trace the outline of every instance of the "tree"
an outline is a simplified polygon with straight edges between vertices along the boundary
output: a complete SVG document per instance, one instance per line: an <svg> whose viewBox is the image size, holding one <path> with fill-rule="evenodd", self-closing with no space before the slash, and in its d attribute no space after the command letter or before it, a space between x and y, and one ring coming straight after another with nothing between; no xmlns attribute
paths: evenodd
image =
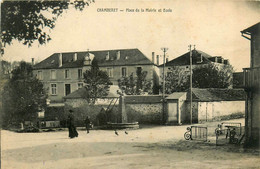
<svg viewBox="0 0 260 169"><path fill-rule="evenodd" d="M2 96L4 114L3 115L3 122L5 126L12 123L21 122L25 120L29 120L33 121L37 119L37 112L46 108L46 103L47 95L42 83L35 77L33 75L32 71L32 67L29 63L21 62L19 66L12 71L12 76L10 80L6 84L3 91Z"/></svg>
<svg viewBox="0 0 260 169"><path fill-rule="evenodd" d="M188 87L189 89L189 76L185 70L181 69L178 67L172 67L170 73L169 71L165 77L165 92L166 94L170 94L174 92L176 92L185 91Z"/></svg>
<svg viewBox="0 0 260 169"><path fill-rule="evenodd" d="M197 88L227 88L231 86L232 84L232 75L233 69L231 65L223 65L219 66L211 64L209 64L207 65L202 67L198 67L193 69L193 79L192 77L193 82L193 86Z"/></svg>
<svg viewBox="0 0 260 169"><path fill-rule="evenodd" d="M1 5L1 24L2 42L4 46L7 44L11 44L13 40L17 40L25 45L31 46L36 39L41 45L52 39L48 34L48 30L55 28L55 23L57 19L63 12L69 8L69 6L74 6L78 10L83 10L85 6L90 5L88 4L95 1L88 0L76 1L70 2L69 0L59 1L51 1L48 0L44 1L4 1Z"/></svg>
<svg viewBox="0 0 260 169"><path fill-rule="evenodd" d="M94 104L95 104L97 98L101 98L107 96L110 88L111 82L106 71L103 71L99 69L98 62L94 59L92 62L90 70L86 70L86 71L84 74L84 81L86 84L85 89L86 87L87 94L85 97L89 103Z"/></svg>
<svg viewBox="0 0 260 169"><path fill-rule="evenodd" d="M218 66L214 64L206 64L208 65L198 66L194 68L193 67L192 82L192 86L196 88L227 88L231 86L232 82L232 75L233 69L231 65L222 65ZM190 88L190 72L180 68L181 67L172 67L170 72L168 72L165 78L165 92L166 94L170 94L174 92L178 92L185 91L189 88Z"/></svg>
<svg viewBox="0 0 260 169"><path fill-rule="evenodd" d="M145 71L140 70L142 69L137 69L136 73L136 77L135 79L133 73L131 73L129 77L123 77L120 79L118 79L118 85L120 89L122 94L131 95L141 95L145 93L147 93L151 94L152 92L152 87L151 89L152 84L151 81L146 80L147 74L147 72Z"/></svg>

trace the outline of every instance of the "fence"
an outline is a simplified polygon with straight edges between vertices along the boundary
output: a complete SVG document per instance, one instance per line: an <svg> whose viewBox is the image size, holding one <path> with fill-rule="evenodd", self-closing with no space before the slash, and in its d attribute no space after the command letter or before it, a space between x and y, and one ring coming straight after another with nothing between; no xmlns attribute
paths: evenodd
<svg viewBox="0 0 260 169"><path fill-rule="evenodd" d="M207 141L208 131L207 127L195 126L191 126L191 139L194 140Z"/></svg>
<svg viewBox="0 0 260 169"><path fill-rule="evenodd" d="M192 126L187 128L187 132L184 134L184 138L187 140L194 140L203 141L207 141L208 137L207 139L208 135L208 129L207 127L197 126Z"/></svg>
<svg viewBox="0 0 260 169"><path fill-rule="evenodd" d="M215 131L216 137L216 145L222 145L230 143L233 144L240 144L244 137L244 128L242 128L241 123L232 123L222 122Z"/></svg>

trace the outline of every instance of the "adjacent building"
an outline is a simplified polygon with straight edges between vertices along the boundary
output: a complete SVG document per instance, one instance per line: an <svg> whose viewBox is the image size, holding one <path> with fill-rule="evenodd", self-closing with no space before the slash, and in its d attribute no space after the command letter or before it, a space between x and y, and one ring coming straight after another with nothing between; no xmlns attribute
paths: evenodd
<svg viewBox="0 0 260 169"><path fill-rule="evenodd" d="M228 59L225 59L221 56L212 56L202 51L195 49L193 50L192 51L192 69L205 66L211 64L218 67L218 68L223 69L231 68L231 66ZM190 73L190 52L188 52L170 61L167 59L165 64L163 64L159 65L160 85L162 82L163 72L163 68L164 70L165 77L169 71L170 72L173 67L177 68L178 70L188 74ZM231 85L230 87L232 87L232 82ZM233 78L229 79L232 80L232 79Z"/></svg>
<svg viewBox="0 0 260 169"><path fill-rule="evenodd" d="M259 117L260 111L260 22L242 31L241 32L243 37L249 40L250 40L251 51L250 64L250 68L244 68L244 88L247 93L246 103L245 110L245 129L246 127L245 134L247 146L248 145L254 146L255 145L259 146L260 130L260 115Z"/></svg>

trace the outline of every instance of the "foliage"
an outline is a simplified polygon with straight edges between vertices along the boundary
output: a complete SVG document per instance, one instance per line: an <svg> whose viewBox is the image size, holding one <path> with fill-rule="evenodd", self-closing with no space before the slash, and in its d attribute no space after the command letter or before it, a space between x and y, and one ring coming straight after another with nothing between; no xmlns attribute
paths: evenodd
<svg viewBox="0 0 260 169"><path fill-rule="evenodd" d="M170 73L169 71L165 77L165 92L166 94L170 94L174 92L177 92L184 91L189 88L189 84L190 80L189 81L189 76L186 71L183 70L178 67L172 67Z"/></svg>
<svg viewBox="0 0 260 169"><path fill-rule="evenodd" d="M13 40L17 40L25 45L31 46L34 41L38 40L39 44L44 44L50 40L52 40L48 34L49 30L55 28L55 23L57 19L63 12L69 8L69 6L74 6L78 10L82 11L86 5L87 7L92 0L84 1L85 0L80 1L76 1L70 2L69 0L59 1L52 1L47 0L43 1L4 1L1 5L1 23L2 41L4 45L11 44Z"/></svg>
<svg viewBox="0 0 260 169"><path fill-rule="evenodd" d="M151 94L152 92L152 82L147 80L146 81L147 73L148 72L137 69L136 74L136 78L135 78L132 72L129 77L123 77L120 79L118 79L118 85L120 89L122 94L131 95L141 95L147 93Z"/></svg>
<svg viewBox="0 0 260 169"><path fill-rule="evenodd" d="M110 88L111 82L108 75L106 71L103 71L99 69L98 62L95 60L93 60L91 65L91 69L86 71L84 74L84 81L86 84L85 89L86 87L87 94L85 97L89 103L95 104L95 102L97 98L101 98L107 96Z"/></svg>
<svg viewBox="0 0 260 169"><path fill-rule="evenodd" d="M192 82L192 86L195 88L227 88L231 86L232 82L232 73L233 69L232 66L228 65L223 65L219 67L213 64L206 64L208 65L198 66L194 68L193 67ZM170 72L168 72L165 78L165 92L166 94L170 94L174 92L186 91L190 86L190 72L180 68L181 67L172 67Z"/></svg>
<svg viewBox="0 0 260 169"><path fill-rule="evenodd" d="M5 126L14 122L22 122L25 120L35 120L37 117L37 113L38 111L46 108L46 101L47 95L42 83L35 77L33 75L32 71L32 67L29 63L21 62L19 67L18 67L12 71L12 78L8 81L4 87L4 90L2 94L3 105L4 115L3 114L4 122L3 120Z"/></svg>
<svg viewBox="0 0 260 169"><path fill-rule="evenodd" d="M223 67L219 67L215 65L211 64L209 64L207 65L202 67L198 67L194 69L193 70L193 79L192 77L193 83L193 87L200 88L229 88L232 83L232 74L233 70L232 66L228 65L223 65Z"/></svg>

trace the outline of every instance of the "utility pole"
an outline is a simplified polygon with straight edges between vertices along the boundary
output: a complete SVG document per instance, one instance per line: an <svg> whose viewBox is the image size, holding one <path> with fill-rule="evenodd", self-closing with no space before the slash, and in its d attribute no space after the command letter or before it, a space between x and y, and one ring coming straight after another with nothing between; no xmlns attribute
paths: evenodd
<svg viewBox="0 0 260 169"><path fill-rule="evenodd" d="M192 125L192 50L191 49L192 45L189 45L190 57L190 122ZM195 49L195 46L194 47Z"/></svg>
<svg viewBox="0 0 260 169"><path fill-rule="evenodd" d="M165 107L165 63L166 51L169 49L165 47L164 47L160 49L164 52L163 59L163 123L166 122L166 118Z"/></svg>

